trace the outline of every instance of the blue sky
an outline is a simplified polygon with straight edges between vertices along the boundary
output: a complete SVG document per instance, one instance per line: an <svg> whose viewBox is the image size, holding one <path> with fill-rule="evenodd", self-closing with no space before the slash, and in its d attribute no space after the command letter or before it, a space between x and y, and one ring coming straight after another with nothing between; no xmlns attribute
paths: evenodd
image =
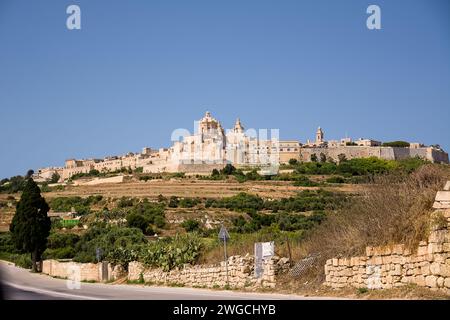
<svg viewBox="0 0 450 320"><path fill-rule="evenodd" d="M326 138L331 139L345 136L375 138L383 141L400 140L438 144L450 151L450 2L445 0L396 1L362 0L329 1L247 0L75 1L43 1L0 0L0 178L25 173L27 169L62 164L66 158L99 157L139 150L144 146L156 147L169 146L171 131L177 127L192 130L193 124L207 109L229 129L239 116L246 128L279 128L281 138L305 141L313 136L318 125L324 128ZM79 4L82 14L82 30L69 31L66 27L66 7L71 4ZM371 4L380 5L382 15L382 30L371 31L366 28L366 8Z"/></svg>

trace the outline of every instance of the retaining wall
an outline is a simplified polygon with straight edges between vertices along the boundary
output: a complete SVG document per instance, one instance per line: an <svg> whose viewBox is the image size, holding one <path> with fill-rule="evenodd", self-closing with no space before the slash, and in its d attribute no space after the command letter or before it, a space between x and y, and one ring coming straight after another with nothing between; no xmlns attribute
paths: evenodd
<svg viewBox="0 0 450 320"><path fill-rule="evenodd" d="M420 242L419 247L413 252L401 244L379 247L367 247L365 256L346 258L336 258L327 260L325 267L326 280L324 284L336 289L347 287L365 287L371 289L387 289L412 284L437 290L450 294L450 190L450 183L447 183L445 191L439 191L433 206L436 210L432 215L432 220L430 224L431 231L427 241Z"/></svg>
<svg viewBox="0 0 450 320"><path fill-rule="evenodd" d="M214 265L208 266L204 265L192 266L187 266L166 272L160 269L149 269L139 262L131 262L128 267L128 280L133 281L138 281L143 279L146 282L162 284L205 287L209 288L218 287L224 287L227 285L226 278L226 267L224 261L219 265ZM253 256L248 255L246 256L233 256L228 259L228 282L229 286L234 288L253 287L275 287L276 283L275 275L287 269L289 265L287 258L274 257L268 260L263 263L263 276L258 279L255 278L254 267L254 260Z"/></svg>

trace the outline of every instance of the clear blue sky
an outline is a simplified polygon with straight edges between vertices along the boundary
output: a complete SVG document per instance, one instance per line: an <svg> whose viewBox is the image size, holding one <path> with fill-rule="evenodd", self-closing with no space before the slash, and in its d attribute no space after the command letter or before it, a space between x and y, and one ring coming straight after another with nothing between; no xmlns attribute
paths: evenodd
<svg viewBox="0 0 450 320"><path fill-rule="evenodd" d="M240 117L246 128L280 128L281 139L313 139L317 126L322 126L328 139L346 136L372 138L384 141L399 140L437 144L450 151L450 0L397 1L239 0L84 1L68 0L38 1L0 0L0 178L25 173L27 169L62 164L66 158L98 157L140 150L142 146L158 147L170 145L170 134L174 128L191 128L207 109L228 128ZM82 13L82 31L69 31L66 27L66 7L71 4L80 5ZM371 4L380 5L382 13L382 30L372 32L366 28L366 8Z"/></svg>

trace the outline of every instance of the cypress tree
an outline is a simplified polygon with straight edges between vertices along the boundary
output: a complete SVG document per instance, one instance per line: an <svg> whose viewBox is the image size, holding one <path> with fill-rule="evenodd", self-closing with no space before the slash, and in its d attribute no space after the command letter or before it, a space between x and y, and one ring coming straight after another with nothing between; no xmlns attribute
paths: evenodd
<svg viewBox="0 0 450 320"><path fill-rule="evenodd" d="M37 272L37 267L36 263L40 260L42 254L46 248L47 238L50 232L51 222L47 214L49 207L45 200L41 195L39 187L33 180L29 174L27 178L20 200L16 206L16 212L11 223L10 228L12 240L17 249L23 253L31 253L32 265L32 271Z"/></svg>

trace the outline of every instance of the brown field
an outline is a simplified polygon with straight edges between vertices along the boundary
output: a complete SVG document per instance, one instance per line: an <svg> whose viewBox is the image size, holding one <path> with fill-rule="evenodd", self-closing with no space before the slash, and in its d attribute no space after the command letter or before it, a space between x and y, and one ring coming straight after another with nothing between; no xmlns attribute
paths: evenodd
<svg viewBox="0 0 450 320"><path fill-rule="evenodd" d="M43 196L47 199L58 197L78 196L85 197L92 195L101 195L106 198L112 198L131 197L155 199L161 194L166 197L174 196L183 197L192 197L213 198L228 197L243 192L259 195L264 198L281 198L293 196L298 191L309 189L318 189L318 187L300 187L292 186L292 183L287 181L256 181L240 183L232 180L224 181L213 181L190 179L173 179L169 180L152 180L147 182L139 181L129 181L129 182L94 185L66 186L65 190L53 192L43 193ZM0 232L8 230L10 222L15 210L14 206L10 207L0 207ZM365 187L362 185L344 184L339 186L325 187L325 189L332 190L338 190L344 192L358 193ZM205 212L190 212L186 209L186 213L188 217L198 216L204 216ZM12 196L7 194L0 194L0 202L6 203L11 201L6 198ZM167 217L175 220L177 215L183 216L182 212L170 212ZM21 194L13 194L16 200L19 200ZM320 181L320 175L315 179ZM213 213L212 215L215 219L217 215Z"/></svg>
<svg viewBox="0 0 450 320"><path fill-rule="evenodd" d="M78 196L85 197L99 194L105 197L116 198L127 196L142 198L146 197L150 199L155 198L160 194L166 197L174 196L183 197L191 197L214 198L227 197L235 195L241 192L255 194L265 198L281 198L293 196L296 192L307 189L318 189L318 187L298 187L292 186L292 183L287 181L263 181L239 183L234 181L216 181L188 180L184 179L182 180L156 180L145 182L128 182L113 184L106 184L91 186L69 186L63 191L45 193L44 197L49 198L65 196ZM363 185L351 185L349 184L336 187L327 187L324 189L335 190L339 190L345 192L357 192L362 190Z"/></svg>

